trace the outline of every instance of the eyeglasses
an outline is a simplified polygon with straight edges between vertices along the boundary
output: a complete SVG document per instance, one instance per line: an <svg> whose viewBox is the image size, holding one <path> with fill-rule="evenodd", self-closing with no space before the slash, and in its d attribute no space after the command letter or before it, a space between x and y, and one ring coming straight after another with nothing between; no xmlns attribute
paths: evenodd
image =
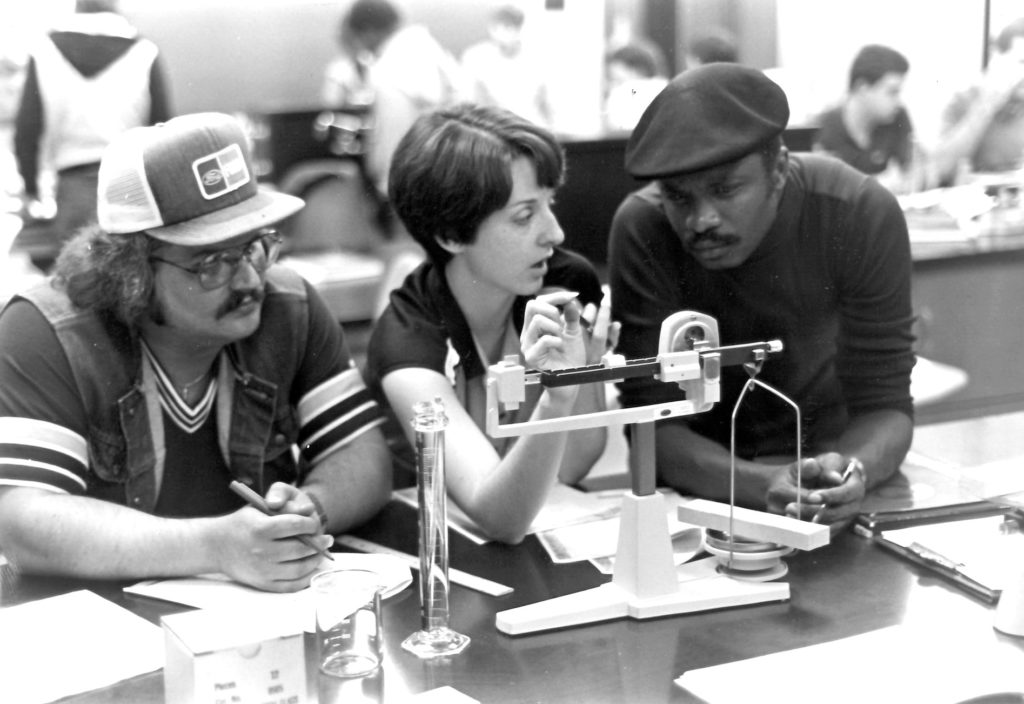
<svg viewBox="0 0 1024 704"><path fill-rule="evenodd" d="M245 244L213 253L203 257L194 267L188 267L170 260L154 256L150 260L164 263L196 275L202 288L208 290L214 290L228 284L236 274L244 258L259 274L264 272L278 259L283 239L275 229L260 230L257 237Z"/></svg>

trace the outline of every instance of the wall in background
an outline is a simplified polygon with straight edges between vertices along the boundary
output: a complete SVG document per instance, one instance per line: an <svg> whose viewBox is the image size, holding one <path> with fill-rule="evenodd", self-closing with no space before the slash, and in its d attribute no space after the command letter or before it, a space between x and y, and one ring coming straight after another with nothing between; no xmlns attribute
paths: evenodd
<svg viewBox="0 0 1024 704"><path fill-rule="evenodd" d="M210 110L227 111L269 111L310 108L317 100L323 68L334 53L334 31L340 13L336 4L306 0L237 2L232 0L179 0L173 3L151 2L134 2L125 5L125 13L141 31L161 48L171 87L175 110L180 113Z"/></svg>

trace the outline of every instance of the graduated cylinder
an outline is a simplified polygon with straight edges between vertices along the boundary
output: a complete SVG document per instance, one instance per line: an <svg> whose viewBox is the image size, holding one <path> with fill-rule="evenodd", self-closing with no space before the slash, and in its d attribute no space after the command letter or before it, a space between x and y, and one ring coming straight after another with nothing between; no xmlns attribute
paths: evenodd
<svg viewBox="0 0 1024 704"><path fill-rule="evenodd" d="M445 430L448 422L441 399L414 404L413 425L415 436L419 516L420 598L421 606L421 629L408 637L402 644L404 649L422 658L428 658L454 654L462 651L469 643L469 638L450 629L448 562L447 503L444 455Z"/></svg>

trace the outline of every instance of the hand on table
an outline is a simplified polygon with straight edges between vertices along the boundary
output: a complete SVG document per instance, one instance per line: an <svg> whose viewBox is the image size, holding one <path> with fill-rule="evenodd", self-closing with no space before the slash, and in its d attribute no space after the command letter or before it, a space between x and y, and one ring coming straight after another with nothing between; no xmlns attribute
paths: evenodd
<svg viewBox="0 0 1024 704"><path fill-rule="evenodd" d="M803 459L800 475L800 484L797 483L797 466L795 462L782 466L772 479L767 492L766 505L767 511L805 520L812 520L820 513L819 522L833 524L852 519L858 512L866 490L862 470L852 469L843 481L844 474L855 460L834 452L828 452L813 458ZM799 516L796 502L799 496Z"/></svg>

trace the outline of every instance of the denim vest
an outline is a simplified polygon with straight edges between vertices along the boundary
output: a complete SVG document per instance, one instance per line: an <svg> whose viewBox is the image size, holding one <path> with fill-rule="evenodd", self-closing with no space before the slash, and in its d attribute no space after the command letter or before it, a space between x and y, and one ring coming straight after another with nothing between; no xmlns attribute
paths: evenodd
<svg viewBox="0 0 1024 704"><path fill-rule="evenodd" d="M35 305L51 325L67 357L88 420L87 438L91 473L87 494L151 512L156 504L163 467L162 416L151 386L148 394L137 332L107 316L74 308L65 293L45 283L20 295ZM268 272L260 327L252 336L227 346L218 379L217 420L221 451L232 475L263 494L273 481L295 482L301 469L293 449L298 437L297 399L290 398L292 384L303 357L308 336L308 300L303 280L285 268L275 267Z"/></svg>

